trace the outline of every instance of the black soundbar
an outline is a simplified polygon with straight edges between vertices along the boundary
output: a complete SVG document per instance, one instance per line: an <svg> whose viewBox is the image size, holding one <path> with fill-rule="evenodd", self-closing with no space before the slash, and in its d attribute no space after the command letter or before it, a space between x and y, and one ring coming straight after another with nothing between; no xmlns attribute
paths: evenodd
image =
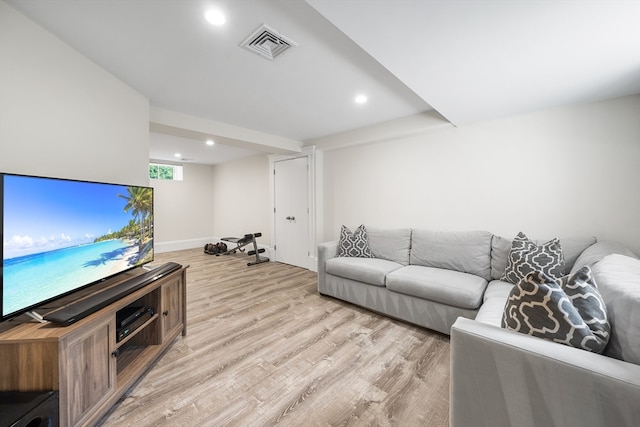
<svg viewBox="0 0 640 427"><path fill-rule="evenodd" d="M69 325L87 316L129 294L158 279L182 267L180 264L173 262L168 262L154 269L125 281L115 286L68 305L60 309L54 311L44 316L44 320L50 321L57 324L64 325Z"/></svg>

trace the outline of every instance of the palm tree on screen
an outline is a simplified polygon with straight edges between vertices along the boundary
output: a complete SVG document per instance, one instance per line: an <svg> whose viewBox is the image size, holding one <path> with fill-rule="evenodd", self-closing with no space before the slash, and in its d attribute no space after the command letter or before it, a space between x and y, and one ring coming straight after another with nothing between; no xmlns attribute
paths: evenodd
<svg viewBox="0 0 640 427"><path fill-rule="evenodd" d="M137 221L139 225L139 247L142 248L144 241L145 233L145 229L150 227L145 227L147 221L150 221L153 201L152 198L152 193L150 188L136 187L130 187L127 187L128 195L123 195L119 194L118 196L124 198L127 202L124 208L125 213L131 211L133 216ZM149 228L149 236L152 231Z"/></svg>

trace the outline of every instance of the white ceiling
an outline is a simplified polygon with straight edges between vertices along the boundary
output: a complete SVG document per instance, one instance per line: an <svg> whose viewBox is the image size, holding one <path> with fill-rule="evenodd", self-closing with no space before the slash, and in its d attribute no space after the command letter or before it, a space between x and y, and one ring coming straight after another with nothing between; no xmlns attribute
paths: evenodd
<svg viewBox="0 0 640 427"><path fill-rule="evenodd" d="M251 156L256 155L256 150L222 143L219 141L214 141L214 146L208 146L205 139L201 140L197 140L155 132L150 132L150 150L149 155L151 160L162 162L193 163L213 165Z"/></svg>
<svg viewBox="0 0 640 427"><path fill-rule="evenodd" d="M346 2L310 0L311 4L447 119L457 126L484 120L529 112L564 105L612 98L640 92L640 0L576 1L572 0L412 1L350 1Z"/></svg>
<svg viewBox="0 0 640 427"><path fill-rule="evenodd" d="M456 126L543 109L640 93L640 0L567 1L449 0L244 0L240 1L188 0L91 0L10 0L6 1L150 99L153 107L301 142L435 109ZM151 133L151 158L173 160L176 151L198 163L215 164L258 152L229 139L208 148L199 140ZM263 22L299 44L272 62L241 48L239 44ZM224 27L211 27L202 16L213 5L228 16ZM364 92L370 100L364 105L355 105L353 97Z"/></svg>

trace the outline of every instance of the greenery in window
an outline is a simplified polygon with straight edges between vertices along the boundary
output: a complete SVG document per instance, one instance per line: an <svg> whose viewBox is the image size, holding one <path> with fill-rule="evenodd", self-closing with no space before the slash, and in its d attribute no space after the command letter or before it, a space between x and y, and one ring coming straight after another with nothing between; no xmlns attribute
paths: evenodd
<svg viewBox="0 0 640 427"><path fill-rule="evenodd" d="M149 175L151 179L172 180L174 179L174 166L167 165L149 164Z"/></svg>

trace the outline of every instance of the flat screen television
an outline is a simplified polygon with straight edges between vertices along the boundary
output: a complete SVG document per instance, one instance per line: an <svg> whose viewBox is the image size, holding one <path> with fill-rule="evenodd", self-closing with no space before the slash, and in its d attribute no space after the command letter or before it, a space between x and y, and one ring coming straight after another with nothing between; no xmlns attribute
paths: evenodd
<svg viewBox="0 0 640 427"><path fill-rule="evenodd" d="M0 173L0 211L3 219L0 225L0 238L2 242L2 263L0 274L1 319L6 320L79 290L103 281L111 277L153 261L154 255L153 222L153 188L147 187Z"/></svg>

